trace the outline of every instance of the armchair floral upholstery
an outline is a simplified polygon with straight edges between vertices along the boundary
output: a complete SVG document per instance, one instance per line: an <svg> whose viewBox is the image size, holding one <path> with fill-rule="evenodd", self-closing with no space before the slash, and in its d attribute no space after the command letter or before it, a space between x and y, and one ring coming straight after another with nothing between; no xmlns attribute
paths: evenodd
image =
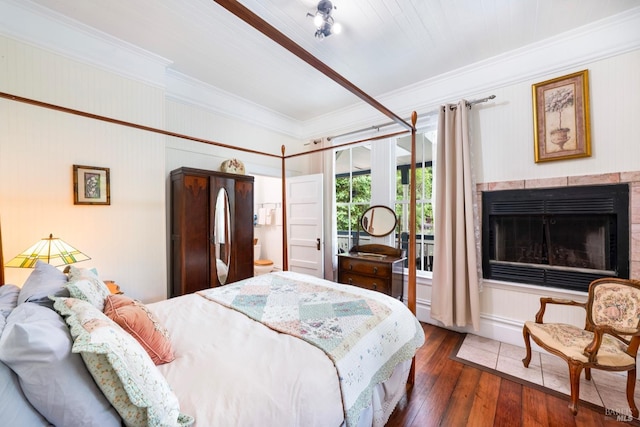
<svg viewBox="0 0 640 427"><path fill-rule="evenodd" d="M523 333L526 349L526 356L522 362L527 368L531 360L531 349L530 338L550 353L560 357L568 363L571 391L571 400L569 407L573 414L577 414L579 394L580 376L584 368L587 381L591 379L591 368L610 371L627 371L627 384L626 388L627 400L633 416L638 419L638 411L634 399L636 376L636 357L640 340L640 281L614 278L595 279L590 285L587 302L582 302L544 297L540 299L541 306L534 320L525 322ZM543 318L547 304L557 304L581 307L586 310L585 328L580 328L572 325L557 323L544 323Z"/></svg>

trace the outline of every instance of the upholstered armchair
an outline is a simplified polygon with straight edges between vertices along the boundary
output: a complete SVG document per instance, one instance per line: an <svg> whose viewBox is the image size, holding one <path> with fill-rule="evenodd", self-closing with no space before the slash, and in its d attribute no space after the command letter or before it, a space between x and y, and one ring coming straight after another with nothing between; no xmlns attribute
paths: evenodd
<svg viewBox="0 0 640 427"><path fill-rule="evenodd" d="M577 414L579 394L580 376L584 368L586 380L591 380L591 369L599 369L609 371L627 371L627 384L626 388L627 400L633 417L638 418L638 411L634 399L636 379L636 356L640 342L640 281L612 278L604 278L593 281L590 285L586 303L544 297L540 299L541 306L534 321L527 321L522 329L526 348L526 356L522 361L527 368L531 360L531 349L530 338L550 353L560 357L568 363L571 391L571 400L569 407L573 414ZM586 310L586 319L584 329L571 325L556 323L544 323L543 318L547 304L557 304L582 307Z"/></svg>

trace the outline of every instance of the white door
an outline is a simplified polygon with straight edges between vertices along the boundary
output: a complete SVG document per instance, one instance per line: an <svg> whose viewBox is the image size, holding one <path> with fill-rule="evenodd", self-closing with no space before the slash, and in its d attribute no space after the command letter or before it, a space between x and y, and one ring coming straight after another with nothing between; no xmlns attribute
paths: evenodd
<svg viewBox="0 0 640 427"><path fill-rule="evenodd" d="M299 177L287 178L286 182L287 202L287 224L289 267L290 271L303 273L322 278L323 273L323 174L315 174Z"/></svg>

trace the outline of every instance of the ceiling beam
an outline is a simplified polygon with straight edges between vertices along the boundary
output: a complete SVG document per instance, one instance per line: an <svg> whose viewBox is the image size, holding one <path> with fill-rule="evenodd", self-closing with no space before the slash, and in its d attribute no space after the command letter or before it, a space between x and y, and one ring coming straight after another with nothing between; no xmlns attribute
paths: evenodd
<svg viewBox="0 0 640 427"><path fill-rule="evenodd" d="M266 36L340 85L394 121L410 130L413 129L412 125L391 111L355 85L311 54L236 0L212 0L216 3Z"/></svg>

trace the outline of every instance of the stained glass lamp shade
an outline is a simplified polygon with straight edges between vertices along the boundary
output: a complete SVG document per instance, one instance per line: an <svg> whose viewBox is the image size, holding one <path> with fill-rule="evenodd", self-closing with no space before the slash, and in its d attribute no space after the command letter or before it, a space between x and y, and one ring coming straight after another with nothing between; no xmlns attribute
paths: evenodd
<svg viewBox="0 0 640 427"><path fill-rule="evenodd" d="M22 252L5 264L6 267L33 268L38 260L46 262L54 266L60 266L75 263L81 261L89 260L91 258L86 255L62 240L54 237L51 233L48 238L44 238Z"/></svg>

